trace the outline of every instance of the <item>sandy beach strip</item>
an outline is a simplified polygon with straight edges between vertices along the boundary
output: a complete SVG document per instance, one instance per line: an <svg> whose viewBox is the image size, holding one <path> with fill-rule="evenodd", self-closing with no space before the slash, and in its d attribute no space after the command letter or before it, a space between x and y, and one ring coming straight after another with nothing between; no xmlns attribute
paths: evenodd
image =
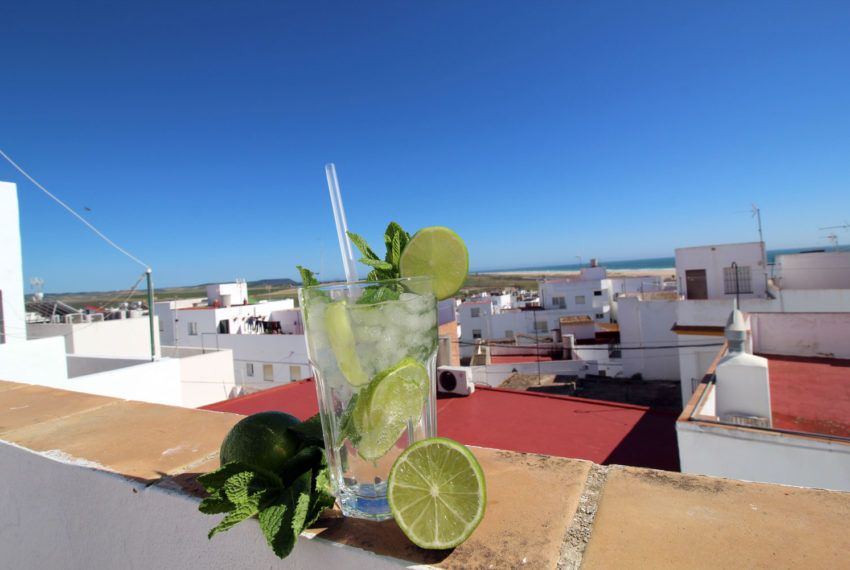
<svg viewBox="0 0 850 570"><path fill-rule="evenodd" d="M579 277L579 270L529 270L526 271L477 272L476 275L488 275L504 277L519 277L532 279L572 277ZM609 278L639 277L660 277L665 280L675 280L675 268L655 268L653 269L609 269L607 273Z"/></svg>

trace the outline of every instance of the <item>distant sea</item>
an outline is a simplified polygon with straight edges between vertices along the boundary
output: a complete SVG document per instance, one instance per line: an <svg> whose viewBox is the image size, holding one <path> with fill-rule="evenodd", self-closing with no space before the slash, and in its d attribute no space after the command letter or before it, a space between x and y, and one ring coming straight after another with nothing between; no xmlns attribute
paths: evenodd
<svg viewBox="0 0 850 570"><path fill-rule="evenodd" d="M602 258L597 259L600 265L613 270L667 269L675 267L675 257L660 257L630 260L608 261ZM589 258L581 263L557 265L493 269L477 271L477 273L524 271L576 271L589 265ZM768 264L773 264L777 255L816 251L833 251L834 247L815 246L811 247L767 250ZM840 246L839 251L850 251L850 246Z"/></svg>

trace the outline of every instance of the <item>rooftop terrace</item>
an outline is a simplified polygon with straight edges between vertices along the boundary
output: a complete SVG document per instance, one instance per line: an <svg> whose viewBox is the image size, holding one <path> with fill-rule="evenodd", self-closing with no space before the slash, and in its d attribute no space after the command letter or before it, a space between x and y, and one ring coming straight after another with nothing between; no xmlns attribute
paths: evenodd
<svg viewBox="0 0 850 570"><path fill-rule="evenodd" d="M388 568L418 564L442 568L586 568L837 567L845 565L850 539L844 527L850 513L850 494L752 483L619 466L603 467L588 461L473 447L488 480L488 506L484 521L468 541L452 551L422 551L407 541L393 522L375 523L342 518L333 510L301 538L289 562L293 567ZM205 535L217 519L199 513L197 476L218 466L217 450L222 438L240 415L162 406L0 381L0 463L5 481L0 498L0 549L9 568L255 568L281 565L265 544L256 521L248 521L209 541ZM451 410L466 406L485 406L506 396L500 390L481 390L482 398L440 400L442 425L451 433ZM305 381L289 391L275 391L276 397L288 399L314 387ZM594 403L570 409L594 414L602 408ZM263 399L243 398L241 404L261 405ZM293 406L288 409L303 417L311 411ZM529 395L520 397L552 403L556 400Z"/></svg>
<svg viewBox="0 0 850 570"><path fill-rule="evenodd" d="M477 386L475 392L468 397L442 396L438 399L438 435L451 438L468 445L589 460L599 464L620 464L678 471L679 466L675 427L677 414L648 408L563 396ZM313 380L305 380L206 406L202 409L228 412L246 415L267 410L283 411L304 419L319 411Z"/></svg>

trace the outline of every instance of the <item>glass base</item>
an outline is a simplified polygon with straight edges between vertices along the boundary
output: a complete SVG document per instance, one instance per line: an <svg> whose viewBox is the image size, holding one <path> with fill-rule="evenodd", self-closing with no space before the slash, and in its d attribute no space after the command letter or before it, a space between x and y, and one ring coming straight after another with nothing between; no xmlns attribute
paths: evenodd
<svg viewBox="0 0 850 570"><path fill-rule="evenodd" d="M338 499L342 512L344 516L376 521L382 521L392 519L392 514L386 496L386 483L381 483L376 485L366 484L341 489Z"/></svg>

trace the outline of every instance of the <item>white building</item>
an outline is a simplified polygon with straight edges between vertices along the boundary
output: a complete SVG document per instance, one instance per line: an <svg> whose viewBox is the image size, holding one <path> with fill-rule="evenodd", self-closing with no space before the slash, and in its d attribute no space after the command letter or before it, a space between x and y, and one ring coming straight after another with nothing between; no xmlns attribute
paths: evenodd
<svg viewBox="0 0 850 570"><path fill-rule="evenodd" d="M182 306L176 301L157 302L155 307L164 344L209 349L228 349L233 351L233 364L235 377L239 385L249 389L262 389L279 384L311 377L300 309L294 308L294 301L290 299L238 305L229 304L235 295L240 296L239 288L245 282L209 286L211 304L203 306Z"/></svg>
<svg viewBox="0 0 850 570"><path fill-rule="evenodd" d="M748 242L750 243L728 244L681 248L675 250L676 269L679 291L685 299L694 300L719 299L730 298L736 294L736 288L741 298L757 297L766 298L768 288L765 250L763 242ZM733 265L737 264L737 280Z"/></svg>
<svg viewBox="0 0 850 570"><path fill-rule="evenodd" d="M151 339L149 318L137 318L106 320L92 320L88 322L50 323L27 323L27 337L32 340L49 337L58 336L64 338L66 354L85 354L94 356L143 359L151 360ZM155 317L154 327L154 350L156 359L161 356L160 336L157 331L159 325Z"/></svg>
<svg viewBox="0 0 850 570"><path fill-rule="evenodd" d="M0 181L0 344L7 343L22 342L26 340L26 326L24 300L24 290L21 259L22 259L17 193L15 184Z"/></svg>
<svg viewBox="0 0 850 570"><path fill-rule="evenodd" d="M132 319L83 323L41 323L33 326L32 339L27 338L28 330L25 317L17 192L15 184L0 182L0 295L3 300L0 342L0 379L115 397L186 407L197 407L226 399L235 394L235 387L231 352L227 350L199 351L160 347L156 331L154 337L157 353L163 357L151 361L148 319Z"/></svg>
<svg viewBox="0 0 850 570"><path fill-rule="evenodd" d="M752 313L750 317L751 331L747 331L746 320L738 320L744 331L739 337L747 352L762 353L765 358L747 354L737 356L716 350L713 360L676 425L682 472L737 479L848 491L850 487L850 393L846 390L850 379L850 313Z"/></svg>

